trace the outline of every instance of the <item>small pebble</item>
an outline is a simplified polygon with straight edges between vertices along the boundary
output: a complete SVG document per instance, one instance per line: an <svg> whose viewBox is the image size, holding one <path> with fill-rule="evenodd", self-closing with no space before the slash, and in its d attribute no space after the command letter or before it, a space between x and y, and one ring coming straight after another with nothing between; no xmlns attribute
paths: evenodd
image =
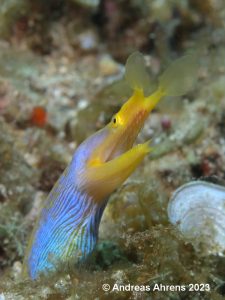
<svg viewBox="0 0 225 300"><path fill-rule="evenodd" d="M80 46L81 49L87 51L95 50L97 47L98 43L97 38L94 32L90 31L88 31L81 33L78 37L78 38Z"/></svg>
<svg viewBox="0 0 225 300"><path fill-rule="evenodd" d="M119 73L119 64L114 61L110 56L106 55L102 57L99 64L99 68L100 70L101 76L108 76L115 75Z"/></svg>
<svg viewBox="0 0 225 300"><path fill-rule="evenodd" d="M163 116L161 120L161 125L164 130L169 130L171 127L171 119L167 116Z"/></svg>

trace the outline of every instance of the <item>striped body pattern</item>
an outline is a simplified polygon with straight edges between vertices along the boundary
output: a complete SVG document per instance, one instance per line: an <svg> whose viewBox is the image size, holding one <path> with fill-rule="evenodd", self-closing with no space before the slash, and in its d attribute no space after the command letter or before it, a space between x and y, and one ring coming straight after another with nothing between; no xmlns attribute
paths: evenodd
<svg viewBox="0 0 225 300"><path fill-rule="evenodd" d="M79 189L78 174L84 169L86 160L92 148L88 147L89 144L96 145L100 142L105 135L101 135L93 136L84 143L79 146L75 153L71 162L59 179L53 188L45 202L40 215L33 232L30 241L25 259L25 269L31 279L35 279L42 273L46 274L50 271L56 270L58 265L68 265L75 266L76 263L86 258L93 250L97 242L99 225L103 211L108 200L104 200L100 203L96 203L91 195L88 195L84 190Z"/></svg>

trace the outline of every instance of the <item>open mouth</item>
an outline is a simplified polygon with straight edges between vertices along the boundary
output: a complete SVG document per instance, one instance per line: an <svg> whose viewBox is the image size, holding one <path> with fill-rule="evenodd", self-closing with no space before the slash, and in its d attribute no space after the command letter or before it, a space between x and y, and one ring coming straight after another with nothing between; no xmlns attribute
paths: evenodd
<svg viewBox="0 0 225 300"><path fill-rule="evenodd" d="M131 121L127 129L120 135L110 148L111 149L107 156L107 160L106 158L105 163L114 159L122 154L132 148L141 129L142 129L143 123L142 119L143 120L145 119L145 115L142 111L136 115L134 120Z"/></svg>

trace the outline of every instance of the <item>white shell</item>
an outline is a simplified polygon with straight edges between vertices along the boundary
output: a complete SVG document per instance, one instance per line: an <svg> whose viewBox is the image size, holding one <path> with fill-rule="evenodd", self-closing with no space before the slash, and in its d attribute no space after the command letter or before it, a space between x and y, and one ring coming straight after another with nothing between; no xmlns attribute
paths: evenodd
<svg viewBox="0 0 225 300"><path fill-rule="evenodd" d="M202 181L194 181L182 186L175 191L170 200L168 206L168 215L170 222L178 227L178 228L186 238L190 240L197 249L202 251L202 254L217 254L222 255L225 248L225 188L219 185L214 184Z"/></svg>

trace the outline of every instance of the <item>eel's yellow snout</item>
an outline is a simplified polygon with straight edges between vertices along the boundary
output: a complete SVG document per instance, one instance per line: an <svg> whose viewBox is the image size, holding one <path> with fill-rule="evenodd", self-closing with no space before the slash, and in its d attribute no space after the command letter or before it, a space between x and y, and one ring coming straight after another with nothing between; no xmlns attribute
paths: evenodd
<svg viewBox="0 0 225 300"><path fill-rule="evenodd" d="M193 81L197 65L195 56L189 55L182 57L169 66L159 79L159 85L155 92L149 96L145 97L145 88L148 84L148 75L145 69L143 56L137 52L128 57L126 68L126 76L127 80L134 90L133 94L121 108L119 112L113 116L112 120L105 128L95 135L95 138L104 134L104 138L98 146L94 149L88 161L87 167L81 176L84 188L96 201L100 201L116 189L136 168L150 151L149 142L144 143L139 145L133 146L137 136L149 114L163 96L179 96L184 94L189 88Z"/></svg>

